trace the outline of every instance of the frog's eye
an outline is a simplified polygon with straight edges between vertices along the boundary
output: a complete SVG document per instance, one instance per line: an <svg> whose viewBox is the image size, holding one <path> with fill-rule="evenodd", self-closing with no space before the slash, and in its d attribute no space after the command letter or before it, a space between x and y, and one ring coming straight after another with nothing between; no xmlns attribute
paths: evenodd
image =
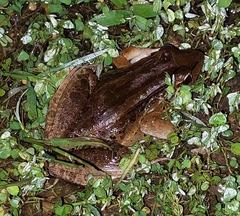
<svg viewBox="0 0 240 216"><path fill-rule="evenodd" d="M193 75L189 74L185 76L183 83L184 84L186 85L191 83L192 81L192 76Z"/></svg>
<svg viewBox="0 0 240 216"><path fill-rule="evenodd" d="M175 85L177 85L177 86L181 84L185 84L186 85L192 82L192 76L190 72L191 71L185 71L186 69L183 70L183 68L182 68L183 72L178 74L175 74Z"/></svg>

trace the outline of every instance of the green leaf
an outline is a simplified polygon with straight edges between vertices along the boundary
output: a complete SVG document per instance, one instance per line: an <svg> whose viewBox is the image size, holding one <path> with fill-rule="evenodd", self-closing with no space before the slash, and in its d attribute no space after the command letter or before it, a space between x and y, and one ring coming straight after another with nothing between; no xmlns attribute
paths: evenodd
<svg viewBox="0 0 240 216"><path fill-rule="evenodd" d="M28 60L29 58L29 54L27 53L23 50L22 50L17 59L17 61L21 62L22 61Z"/></svg>
<svg viewBox="0 0 240 216"><path fill-rule="evenodd" d="M7 171L2 168L0 168L0 179L3 180L1 179L6 179L8 176L9 175ZM1 202L1 201L0 200L0 202Z"/></svg>
<svg viewBox="0 0 240 216"><path fill-rule="evenodd" d="M153 10L153 5L147 4L136 4L132 6L134 15L136 15L146 18L156 17L155 16L159 14Z"/></svg>
<svg viewBox="0 0 240 216"><path fill-rule="evenodd" d="M195 185L191 186L191 187L188 192L187 194L190 196L194 195L195 194L197 190Z"/></svg>
<svg viewBox="0 0 240 216"><path fill-rule="evenodd" d="M7 159L10 155L11 157L11 150L7 150L3 149L4 150L0 151L0 159Z"/></svg>
<svg viewBox="0 0 240 216"><path fill-rule="evenodd" d="M172 80L170 75L168 74L170 73L166 73L165 76L165 81L166 85L172 85Z"/></svg>
<svg viewBox="0 0 240 216"><path fill-rule="evenodd" d="M14 2L16 3L11 5L11 9L15 11L20 14L21 14L22 4L19 2Z"/></svg>
<svg viewBox="0 0 240 216"><path fill-rule="evenodd" d="M174 13L176 18L180 20L183 20L184 19L184 15L182 10L178 9L180 10L175 11L175 13Z"/></svg>
<svg viewBox="0 0 240 216"><path fill-rule="evenodd" d="M221 180L222 179L218 176L213 176L211 180L211 184L214 185L218 184Z"/></svg>
<svg viewBox="0 0 240 216"><path fill-rule="evenodd" d="M6 6L8 4L8 0L0 0L0 6Z"/></svg>
<svg viewBox="0 0 240 216"><path fill-rule="evenodd" d="M9 186L11 187L7 187L7 189L8 193L14 196L18 195L19 191L19 187L17 186Z"/></svg>
<svg viewBox="0 0 240 216"><path fill-rule="evenodd" d="M102 187L101 186L97 187L94 191L95 194L98 198L103 199L107 197L107 195L105 189Z"/></svg>
<svg viewBox="0 0 240 216"><path fill-rule="evenodd" d="M190 91L191 87L190 89L190 86L184 85L182 85L179 92L179 95L182 99L182 104L185 104L189 102L190 100L191 102L192 97L192 93Z"/></svg>
<svg viewBox="0 0 240 216"><path fill-rule="evenodd" d="M66 4L66 5L70 5L71 4L71 0L60 0L60 2Z"/></svg>
<svg viewBox="0 0 240 216"><path fill-rule="evenodd" d="M77 19L75 21L75 27L77 31L83 31L84 29L84 23L81 21L83 20Z"/></svg>
<svg viewBox="0 0 240 216"><path fill-rule="evenodd" d="M163 26L159 25L155 30L154 32L154 36L155 40L161 40L161 39L164 34L164 30Z"/></svg>
<svg viewBox="0 0 240 216"><path fill-rule="evenodd" d="M171 159L167 165L168 167L169 172L173 167L175 165L176 161L175 159Z"/></svg>
<svg viewBox="0 0 240 216"><path fill-rule="evenodd" d="M4 64L3 62L2 65L3 69L7 72L9 72L12 61L12 59L11 58L7 58Z"/></svg>
<svg viewBox="0 0 240 216"><path fill-rule="evenodd" d="M209 122L210 124L217 125L221 125L226 124L227 120L226 115L221 112L217 113L216 113L210 117Z"/></svg>
<svg viewBox="0 0 240 216"><path fill-rule="evenodd" d="M239 211L240 204L238 200L233 200L230 202L226 203L225 209L228 216L229 215L238 215Z"/></svg>
<svg viewBox="0 0 240 216"><path fill-rule="evenodd" d="M156 12L160 11L162 7L162 1L156 0L154 0L153 5L153 11Z"/></svg>
<svg viewBox="0 0 240 216"><path fill-rule="evenodd" d="M175 86L171 85L167 87L166 90L168 94L168 97L166 98L170 99L172 97L175 90L174 91L174 87Z"/></svg>
<svg viewBox="0 0 240 216"><path fill-rule="evenodd" d="M136 24L140 29L145 31L146 29L147 31L147 22L148 20L143 17L137 15L135 16L136 22Z"/></svg>
<svg viewBox="0 0 240 216"><path fill-rule="evenodd" d="M106 148L111 149L111 147L102 141L103 140L88 137L80 136L79 137L65 138L52 138L51 141L50 140L52 146L63 147L69 147L67 146L74 147L82 147L86 146L91 147L89 146L98 147L102 147ZM35 140L35 142L41 142L41 140ZM46 141L42 141L43 143Z"/></svg>
<svg viewBox="0 0 240 216"><path fill-rule="evenodd" d="M62 13L64 10L62 6L63 5L57 4L49 4L48 6L50 14L51 13L57 13L62 14Z"/></svg>
<svg viewBox="0 0 240 216"><path fill-rule="evenodd" d="M230 161L230 165L234 168L238 168L239 165L237 160L236 157L231 157Z"/></svg>
<svg viewBox="0 0 240 216"><path fill-rule="evenodd" d="M145 164L147 160L146 156L142 154L141 154L138 159L140 163Z"/></svg>
<svg viewBox="0 0 240 216"><path fill-rule="evenodd" d="M222 135L226 137L230 137L233 136L234 132L233 134L233 131L229 130L225 130L227 131L222 132Z"/></svg>
<svg viewBox="0 0 240 216"><path fill-rule="evenodd" d="M10 128L14 130L18 130L22 128L21 127L19 123L20 122L14 121L10 123Z"/></svg>
<svg viewBox="0 0 240 216"><path fill-rule="evenodd" d="M112 58L108 53L107 55L104 59L104 65L110 65L112 62Z"/></svg>
<svg viewBox="0 0 240 216"><path fill-rule="evenodd" d="M234 57L238 58L240 55L240 51L239 47L234 47L231 49L234 55Z"/></svg>
<svg viewBox="0 0 240 216"><path fill-rule="evenodd" d="M8 16L1 14L0 15L0 26L4 26L8 25L9 21L9 16ZM0 37L1 39L1 35Z"/></svg>
<svg viewBox="0 0 240 216"><path fill-rule="evenodd" d="M55 210L56 215L59 216L65 216L70 214L73 209L74 208L70 205L68 204L64 204L66 205L56 207Z"/></svg>
<svg viewBox="0 0 240 216"><path fill-rule="evenodd" d="M123 157L120 162L119 165L120 169L124 170L128 167L131 160L130 159L130 158Z"/></svg>
<svg viewBox="0 0 240 216"><path fill-rule="evenodd" d="M231 152L235 154L240 156L240 143L232 143L231 146Z"/></svg>
<svg viewBox="0 0 240 216"><path fill-rule="evenodd" d="M232 199L237 195L237 191L233 188L229 187L226 187L224 191L224 193L222 199L223 202L228 202Z"/></svg>
<svg viewBox="0 0 240 216"><path fill-rule="evenodd" d="M11 152L11 156L14 160L15 159L19 157L19 150L15 149L12 149Z"/></svg>
<svg viewBox="0 0 240 216"><path fill-rule="evenodd" d="M120 190L124 191L122 192L130 191L131 190L131 186L128 184L124 184L122 181L119 185Z"/></svg>
<svg viewBox="0 0 240 216"><path fill-rule="evenodd" d="M175 16L174 12L170 9L167 9L168 20L169 22L173 22L175 20Z"/></svg>
<svg viewBox="0 0 240 216"><path fill-rule="evenodd" d="M185 168L190 168L191 166L191 161L187 158L183 161L182 166L183 170Z"/></svg>
<svg viewBox="0 0 240 216"><path fill-rule="evenodd" d="M235 92L231 93L227 95L229 106L230 113L231 113L236 110L238 110L238 106L240 103L240 93L238 92Z"/></svg>
<svg viewBox="0 0 240 216"><path fill-rule="evenodd" d="M117 6L117 7L122 8L127 4L127 1L125 0L111 0L111 2Z"/></svg>
<svg viewBox="0 0 240 216"><path fill-rule="evenodd" d="M71 61L72 61L71 56L67 53L63 53L60 58L60 62L63 63L67 63Z"/></svg>
<svg viewBox="0 0 240 216"><path fill-rule="evenodd" d="M14 197L16 198L12 198L10 201L10 203L13 208L13 214L11 215L18 215L17 210L17 209L19 206L20 202L20 198L18 197Z"/></svg>
<svg viewBox="0 0 240 216"><path fill-rule="evenodd" d="M91 21L94 21L103 26L107 26L106 27L117 25L120 24L125 23L125 18L126 18L130 17L131 13L129 11L123 10L113 10L106 13L102 14L99 15L94 17Z"/></svg>
<svg viewBox="0 0 240 216"><path fill-rule="evenodd" d="M27 95L26 93L27 97L28 113L30 119L36 118L37 116L37 98L36 93L30 83L29 81L27 86L28 88Z"/></svg>
<svg viewBox="0 0 240 216"><path fill-rule="evenodd" d="M207 182L203 182L201 185L201 190L206 191L209 187L209 182L205 181Z"/></svg>
<svg viewBox="0 0 240 216"><path fill-rule="evenodd" d="M225 71L222 78L223 78L224 82L226 82L232 78L236 76L236 71L232 70L229 70Z"/></svg>
<svg viewBox="0 0 240 216"><path fill-rule="evenodd" d="M174 132L172 132L167 135L167 139L170 140L171 143L176 144L180 141L179 140L178 135Z"/></svg>
<svg viewBox="0 0 240 216"><path fill-rule="evenodd" d="M7 202L8 196L8 194L6 193L2 193L1 191L0 196L0 202L3 203ZM0 208L0 216L2 211L3 212L4 212L3 207L3 205L1 205Z"/></svg>
<svg viewBox="0 0 240 216"><path fill-rule="evenodd" d="M171 7L171 2L169 1L164 1L163 4L164 10L167 10L170 5Z"/></svg>
<svg viewBox="0 0 240 216"><path fill-rule="evenodd" d="M101 216L101 215L98 210L97 208L92 205L88 205L88 208L92 209L91 210L91 214L92 212L94 216Z"/></svg>
<svg viewBox="0 0 240 216"><path fill-rule="evenodd" d="M219 0L218 2L218 6L221 7L226 8L231 4L232 0Z"/></svg>
<svg viewBox="0 0 240 216"><path fill-rule="evenodd" d="M4 96L5 94L5 90L0 88L0 97Z"/></svg>
<svg viewBox="0 0 240 216"><path fill-rule="evenodd" d="M223 48L223 44L220 40L214 39L211 44L212 44L212 47L216 50L221 50Z"/></svg>
<svg viewBox="0 0 240 216"><path fill-rule="evenodd" d="M158 154L158 151L156 145L153 144L151 145L147 148L145 149L146 153L148 159L151 160L155 158L157 158ZM141 159L141 154L139 157L139 161L142 163L144 163L140 161ZM147 162L145 161L144 161L145 164Z"/></svg>
<svg viewBox="0 0 240 216"><path fill-rule="evenodd" d="M90 39L94 34L92 30L89 26L84 26L83 37L86 39Z"/></svg>

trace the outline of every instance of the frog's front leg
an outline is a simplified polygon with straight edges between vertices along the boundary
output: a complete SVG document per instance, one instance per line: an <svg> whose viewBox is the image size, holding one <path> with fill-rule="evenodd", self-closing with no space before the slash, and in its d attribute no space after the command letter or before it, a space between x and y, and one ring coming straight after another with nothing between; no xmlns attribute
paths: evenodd
<svg viewBox="0 0 240 216"><path fill-rule="evenodd" d="M80 115L87 103L89 96L92 92L97 82L97 78L89 68L85 67L80 68L78 67L70 72L58 89L53 97L50 102L49 107L46 123L45 134L45 139L50 139L56 137L71 137L73 131L79 121Z"/></svg>
<svg viewBox="0 0 240 216"><path fill-rule="evenodd" d="M153 53L158 51L160 49L158 48L142 48L131 46L124 49L120 52L119 56L113 59L113 64L118 68L123 68L131 65L132 64L137 62L144 58L149 56Z"/></svg>
<svg viewBox="0 0 240 216"><path fill-rule="evenodd" d="M149 113L148 113L134 122L130 123L129 124L122 135L120 141L121 145L127 146L131 146L135 144L138 141L144 140L144 135L150 135L157 139L163 140L167 140L167 138L168 134L174 131L174 127L172 123L168 120L164 120L163 112L161 111L156 111L156 110Z"/></svg>

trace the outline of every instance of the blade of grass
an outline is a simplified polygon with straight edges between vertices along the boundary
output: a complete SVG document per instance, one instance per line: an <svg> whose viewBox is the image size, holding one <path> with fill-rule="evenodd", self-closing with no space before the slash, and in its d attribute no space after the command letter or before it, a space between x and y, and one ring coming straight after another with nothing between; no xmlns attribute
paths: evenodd
<svg viewBox="0 0 240 216"><path fill-rule="evenodd" d="M101 140L96 138L87 137L83 136L79 136L81 137L67 138L52 138L50 141L52 146L65 147L77 148L81 148L85 146L93 147L97 148L100 147L107 148L111 150L112 150L112 148Z"/></svg>
<svg viewBox="0 0 240 216"><path fill-rule="evenodd" d="M20 110L20 106L21 100L24 95L28 90L25 90L19 98L16 106L15 115L19 123L22 130L24 130L24 126L22 122L21 123L20 113L19 115Z"/></svg>
<svg viewBox="0 0 240 216"><path fill-rule="evenodd" d="M106 49L98 51L94 53L92 53L90 54L74 60L65 64L62 65L56 68L50 69L50 73L53 73L64 69L67 68L73 69L73 68L89 61L107 52L108 52L109 49Z"/></svg>
<svg viewBox="0 0 240 216"><path fill-rule="evenodd" d="M68 158L72 161L75 161L81 164L94 170L95 170L95 168L89 164L77 157L72 155L69 153L57 147L62 147L67 146L67 147L71 146L72 148L77 147L84 147L82 146L106 147L111 149L109 146L101 142L100 143L98 139L94 139L94 141L87 142L86 139L86 137L84 137L85 139L86 140L83 142L78 141L76 142L72 141L78 139L76 138L54 138L50 140L38 140L30 138L23 138L23 141L33 144L43 146L59 154ZM70 142L68 141L71 140Z"/></svg>
<svg viewBox="0 0 240 216"><path fill-rule="evenodd" d="M79 66L107 52L108 52L109 49L103 49L105 50L101 50L82 57L69 62L58 67L50 69L49 70L50 73L54 73L58 71L60 71L67 68L72 69L77 66ZM16 72L12 71L14 72L7 72L3 73L3 76L8 76L17 79L28 79L31 81L36 81L36 76L33 74L29 72L24 71L20 71Z"/></svg>
<svg viewBox="0 0 240 216"><path fill-rule="evenodd" d="M138 148L133 158L130 162L126 169L124 171L121 177L115 185L114 188L115 191L116 189L120 183L126 176L127 174L134 165L136 162L138 158L138 156L141 150L141 148Z"/></svg>

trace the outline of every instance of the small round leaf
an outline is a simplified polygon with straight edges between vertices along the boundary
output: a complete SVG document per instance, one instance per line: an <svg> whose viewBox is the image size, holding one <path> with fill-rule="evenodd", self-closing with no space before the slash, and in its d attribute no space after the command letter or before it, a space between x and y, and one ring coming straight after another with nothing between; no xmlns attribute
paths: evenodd
<svg viewBox="0 0 240 216"><path fill-rule="evenodd" d="M226 124L227 119L225 114L224 114L221 112L217 113L216 113L210 117L209 122L210 124L217 125L221 125Z"/></svg>
<svg viewBox="0 0 240 216"><path fill-rule="evenodd" d="M17 59L18 62L24 61L29 59L29 54L27 53L23 50L22 50Z"/></svg>
<svg viewBox="0 0 240 216"><path fill-rule="evenodd" d="M11 187L7 187L7 189L8 193L14 196L16 196L19 192L19 187L17 186L9 186Z"/></svg>
<svg viewBox="0 0 240 216"><path fill-rule="evenodd" d="M221 7L226 8L231 4L232 0L219 0L218 2L218 6Z"/></svg>

